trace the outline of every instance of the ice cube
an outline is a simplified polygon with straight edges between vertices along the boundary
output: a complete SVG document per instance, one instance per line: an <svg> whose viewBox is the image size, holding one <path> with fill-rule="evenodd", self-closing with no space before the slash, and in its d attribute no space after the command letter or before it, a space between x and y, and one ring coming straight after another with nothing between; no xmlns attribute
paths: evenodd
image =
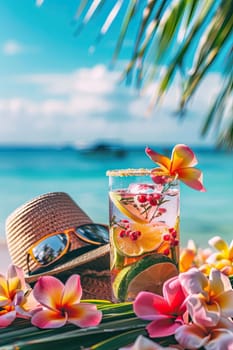
<svg viewBox="0 0 233 350"><path fill-rule="evenodd" d="M128 191L129 193L138 194L149 194L154 192L155 190L155 186L150 184L145 184L131 183L128 187Z"/></svg>

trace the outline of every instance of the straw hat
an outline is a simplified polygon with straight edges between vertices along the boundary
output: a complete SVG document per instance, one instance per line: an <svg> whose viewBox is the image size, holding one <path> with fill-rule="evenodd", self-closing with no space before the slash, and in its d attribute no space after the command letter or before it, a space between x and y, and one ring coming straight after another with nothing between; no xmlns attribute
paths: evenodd
<svg viewBox="0 0 233 350"><path fill-rule="evenodd" d="M9 252L13 263L23 269L25 273L25 278L28 283L34 284L41 275L54 275L64 282L71 274L80 273L83 290L83 298L111 299L110 283L109 260L109 244L106 244L62 263L51 269L48 266L45 272L34 274L28 277L27 254L30 247L41 238L48 234L79 226L86 224L93 223L89 216L78 206L68 194L61 192L52 192L37 197L26 203L14 211L6 220L6 235ZM75 235L71 239L71 245L69 251L75 253L75 250L81 246ZM31 271L35 270L39 266L30 258L29 266Z"/></svg>

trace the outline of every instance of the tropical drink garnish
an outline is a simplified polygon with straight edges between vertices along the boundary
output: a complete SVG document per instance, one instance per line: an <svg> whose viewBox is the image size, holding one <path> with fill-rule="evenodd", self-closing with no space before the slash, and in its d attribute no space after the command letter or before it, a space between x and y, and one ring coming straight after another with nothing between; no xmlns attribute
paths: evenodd
<svg viewBox="0 0 233 350"><path fill-rule="evenodd" d="M159 167L152 169L128 169L108 171L110 187L109 193L110 211L110 221L111 271L113 291L113 301L122 301L133 300L140 291L147 290L161 294L163 283L168 279L178 274L179 252L179 228L180 216L179 209L180 205L179 198L179 180L196 190L205 191L202 181L202 172L195 167L197 160L192 150L185 145L177 145L173 148L171 159L154 151L147 147L146 153Z"/></svg>
<svg viewBox="0 0 233 350"><path fill-rule="evenodd" d="M118 224L114 225L112 229L113 230L112 234L114 243L117 250L120 255L131 257L137 257L147 252L151 252L159 248L163 241L163 236L169 233L168 227L164 223L158 224L146 224L130 223L130 221L125 220L121 220Z"/></svg>
<svg viewBox="0 0 233 350"><path fill-rule="evenodd" d="M113 283L113 288L115 296L121 301L126 300L133 300L137 295L142 290L151 292L162 295L162 291L163 283L170 278L178 275L178 270L176 266L173 261L169 258L163 255L159 254L153 254L151 255L145 256L140 260L122 269L115 279Z"/></svg>

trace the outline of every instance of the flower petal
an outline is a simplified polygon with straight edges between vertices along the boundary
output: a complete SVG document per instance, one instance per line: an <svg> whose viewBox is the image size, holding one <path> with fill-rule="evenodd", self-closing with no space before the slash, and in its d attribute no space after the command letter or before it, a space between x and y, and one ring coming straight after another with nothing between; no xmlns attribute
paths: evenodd
<svg viewBox="0 0 233 350"><path fill-rule="evenodd" d="M197 294L202 293L200 294L206 295L205 289L208 285L208 281L207 277L196 268L192 268L186 272L179 274L179 278L184 289L186 290L187 294Z"/></svg>
<svg viewBox="0 0 233 350"><path fill-rule="evenodd" d="M222 273L217 269L212 268L210 272L209 278L210 284L210 289L215 292L213 293L216 295L223 293L225 291L232 290L231 282L230 281L228 277Z"/></svg>
<svg viewBox="0 0 233 350"><path fill-rule="evenodd" d="M10 265L7 272L7 276L9 288L9 291L13 291L16 289L20 289L25 290L26 288L26 283L24 278L24 274L23 270L15 265Z"/></svg>
<svg viewBox="0 0 233 350"><path fill-rule="evenodd" d="M212 238L207 242L210 244L210 245L224 254L226 258L228 257L229 247L228 249L228 245L220 236L216 236Z"/></svg>
<svg viewBox="0 0 233 350"><path fill-rule="evenodd" d="M0 311L0 328L3 328L8 326L15 320L16 316L16 311L14 310L9 312L2 310L4 311Z"/></svg>
<svg viewBox="0 0 233 350"><path fill-rule="evenodd" d="M184 272L188 270L192 267L193 263L194 263L195 253L192 249L186 248L182 250L180 254L179 264L179 268L180 272Z"/></svg>
<svg viewBox="0 0 233 350"><path fill-rule="evenodd" d="M223 350L221 349L228 350L232 350L233 348L233 333L225 329L217 329L211 332L211 340L205 345L205 349L208 350Z"/></svg>
<svg viewBox="0 0 233 350"><path fill-rule="evenodd" d="M230 290L223 293L216 298L216 300L219 305L221 309L221 314L226 317L230 317L233 318L233 309L232 305L233 301L233 290Z"/></svg>
<svg viewBox="0 0 233 350"><path fill-rule="evenodd" d="M52 310L56 310L60 307L64 286L62 282L56 278L52 276L43 276L38 279L38 280L33 289L33 294L36 300L42 304L44 306Z"/></svg>
<svg viewBox="0 0 233 350"><path fill-rule="evenodd" d="M65 284L65 285L62 298L62 305L70 304L74 304L79 303L80 300L82 295L82 291L80 279L80 276L76 274L75 274L68 278L68 279Z"/></svg>
<svg viewBox="0 0 233 350"><path fill-rule="evenodd" d="M168 336L173 335L176 331L183 323L182 321L178 319L177 322L174 318L166 317L168 318L158 319L153 321L148 325L146 327L150 337L164 337Z"/></svg>
<svg viewBox="0 0 233 350"><path fill-rule="evenodd" d="M171 310L176 313L177 313L182 307L184 312L186 308L181 306L184 304L185 296L179 279L177 275L164 283L163 289L163 293L164 297L170 306Z"/></svg>
<svg viewBox="0 0 233 350"><path fill-rule="evenodd" d="M207 343L210 337L204 328L200 327L195 324L191 324L193 325L185 325L181 326L176 330L175 334L175 338L178 342L181 345L185 348L190 349L198 349L200 348Z"/></svg>
<svg viewBox="0 0 233 350"><path fill-rule="evenodd" d="M229 246L229 254L228 258L232 261L233 259L233 240L232 240Z"/></svg>
<svg viewBox="0 0 233 350"><path fill-rule="evenodd" d="M216 326L220 319L221 314L220 313L220 309L217 303L208 304L206 303L201 299L195 296L190 296L187 302L189 313L192 319L195 324L200 324L205 327L211 327Z"/></svg>
<svg viewBox="0 0 233 350"><path fill-rule="evenodd" d="M80 327L90 327L97 326L100 322L102 318L102 312L98 310L97 311L96 305L92 304L84 303L78 303L80 304L73 305L67 310L68 318L68 322Z"/></svg>
<svg viewBox="0 0 233 350"><path fill-rule="evenodd" d="M2 275L0 275L0 304L2 299L3 300L8 299L9 295L8 291L8 287L6 278Z"/></svg>
<svg viewBox="0 0 233 350"><path fill-rule="evenodd" d="M16 305L15 308L17 315L17 317L19 317L27 319L31 317L32 316L32 312L30 311L25 310L24 308L19 305Z"/></svg>
<svg viewBox="0 0 233 350"><path fill-rule="evenodd" d="M148 292L140 292L137 296L133 304L133 308L136 315L141 318L147 320L152 320L156 318L156 315L160 314L165 315L170 313L171 311L170 307L165 299L159 295L156 295L152 293Z"/></svg>
<svg viewBox="0 0 233 350"><path fill-rule="evenodd" d="M146 147L145 151L148 157L154 162L162 167L162 169L170 171L171 161L169 158L152 150L151 148L147 147Z"/></svg>
<svg viewBox="0 0 233 350"><path fill-rule="evenodd" d="M47 310L42 310L37 312L33 315L31 319L31 323L35 326L39 328L45 329L46 328L57 328L61 327L65 325L67 321L67 314L64 314L64 315L61 313L46 309Z"/></svg>
<svg viewBox="0 0 233 350"><path fill-rule="evenodd" d="M188 186L194 189L202 192L206 192L206 190L204 186L203 185L203 176L202 172L198 169L194 168L191 168L187 167L189 168L184 168L176 169L176 174L178 174L178 179L185 183Z"/></svg>
<svg viewBox="0 0 233 350"><path fill-rule="evenodd" d="M170 169L172 174L181 168L193 167L194 166L198 163L196 157L194 153L187 145L183 144L178 144L173 148L172 152L171 161L171 169Z"/></svg>

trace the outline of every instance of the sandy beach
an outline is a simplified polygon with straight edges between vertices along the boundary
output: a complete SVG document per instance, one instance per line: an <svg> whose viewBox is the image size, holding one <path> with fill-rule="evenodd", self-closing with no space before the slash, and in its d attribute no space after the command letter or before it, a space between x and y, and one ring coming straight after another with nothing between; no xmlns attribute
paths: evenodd
<svg viewBox="0 0 233 350"><path fill-rule="evenodd" d="M9 265L11 262L11 261L7 247L7 245L5 241L1 240L0 243L0 272L1 274L5 274Z"/></svg>

